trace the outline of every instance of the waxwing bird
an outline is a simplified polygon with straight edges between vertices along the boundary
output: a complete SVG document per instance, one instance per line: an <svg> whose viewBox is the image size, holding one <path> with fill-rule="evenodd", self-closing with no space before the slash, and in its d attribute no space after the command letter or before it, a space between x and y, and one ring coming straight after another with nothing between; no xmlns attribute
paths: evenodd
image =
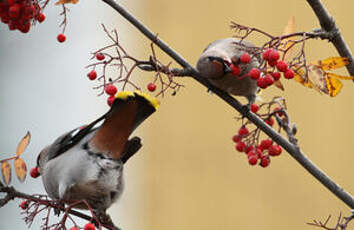
<svg viewBox="0 0 354 230"><path fill-rule="evenodd" d="M71 204L77 201L85 200L98 215L105 214L106 209L110 207L112 203L116 201L121 194L123 189L123 167L125 162L135 153L140 149L141 145L140 138L136 137L129 139L130 134L147 118L156 111L159 105L158 101L139 91L133 92L121 92L116 95L113 104L108 112L90 124L86 126L72 130L59 137L50 145L44 148L40 153L37 159L37 164L38 170L41 175L44 186L49 196L53 199L67 204ZM75 208L87 209L87 205L82 203ZM98 123L103 120L102 125L96 127Z"/></svg>
<svg viewBox="0 0 354 230"><path fill-rule="evenodd" d="M235 38L225 38L227 39L217 40L208 45L200 57L196 65L197 70L199 71L201 75L209 80L211 84L231 94L238 96L243 96L247 98L250 106L255 101L258 88L256 81L246 76L251 69L259 66L259 60L255 57L251 58L250 63L241 63L240 58L246 51L247 49L251 49L255 46L250 43L245 41L241 41ZM240 72L237 76L233 74L232 70L230 67L231 63L240 67Z"/></svg>

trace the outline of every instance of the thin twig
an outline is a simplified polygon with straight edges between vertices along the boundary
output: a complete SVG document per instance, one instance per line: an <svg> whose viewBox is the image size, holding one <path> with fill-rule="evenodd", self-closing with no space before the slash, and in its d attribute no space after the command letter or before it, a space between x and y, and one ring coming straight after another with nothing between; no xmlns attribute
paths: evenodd
<svg viewBox="0 0 354 230"><path fill-rule="evenodd" d="M181 56L153 33L130 13L126 10L123 7L113 0L102 0L120 14L156 45L189 72L193 77L193 78L213 92L232 107L246 117L276 142L280 145L311 174L341 200L350 207L354 209L354 198L330 178L319 168L312 162L307 157L297 146L295 146L269 126L259 117L248 110L245 109L240 102L223 91L210 84L206 79L202 77L196 69L192 66Z"/></svg>

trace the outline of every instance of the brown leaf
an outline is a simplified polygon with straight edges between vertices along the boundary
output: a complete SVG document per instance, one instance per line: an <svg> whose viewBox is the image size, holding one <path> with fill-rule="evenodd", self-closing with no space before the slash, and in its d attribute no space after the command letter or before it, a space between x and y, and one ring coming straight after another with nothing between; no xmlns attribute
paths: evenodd
<svg viewBox="0 0 354 230"><path fill-rule="evenodd" d="M14 165L16 174L18 178L21 182L25 182L24 181L26 177L27 169L26 164L24 160L20 158L18 158L14 160Z"/></svg>
<svg viewBox="0 0 354 230"><path fill-rule="evenodd" d="M3 163L2 161L1 168L3 179L3 180L6 186L10 183L11 179L11 167L9 163L7 162L9 161L4 161Z"/></svg>
<svg viewBox="0 0 354 230"><path fill-rule="evenodd" d="M54 4L56 5L60 5L70 3L74 4L78 3L78 0L60 0Z"/></svg>
<svg viewBox="0 0 354 230"><path fill-rule="evenodd" d="M278 80L274 82L274 84L275 86L283 91L286 89L284 87L280 80Z"/></svg>
<svg viewBox="0 0 354 230"><path fill-rule="evenodd" d="M21 155L28 145L30 141L31 136L30 132L27 132L27 133L22 139L19 143L17 147L16 153L18 156Z"/></svg>

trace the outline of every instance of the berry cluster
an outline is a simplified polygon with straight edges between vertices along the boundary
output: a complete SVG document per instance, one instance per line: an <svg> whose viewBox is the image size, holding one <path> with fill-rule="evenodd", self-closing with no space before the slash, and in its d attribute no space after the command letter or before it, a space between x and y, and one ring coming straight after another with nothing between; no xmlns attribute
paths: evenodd
<svg viewBox="0 0 354 230"><path fill-rule="evenodd" d="M278 51L274 49L268 49L263 52L263 58L265 62L264 67L260 68L252 68L247 75L250 78L257 81L257 85L261 88L264 89L272 85L273 83L281 78L281 73L283 73L284 78L289 79L294 78L294 71L290 68L286 62L280 59L280 55ZM246 64L250 63L251 59L250 55L246 52L241 56L239 60L241 64ZM230 67L234 75L237 76L241 74L241 69L239 65L231 64L230 63Z"/></svg>
<svg viewBox="0 0 354 230"><path fill-rule="evenodd" d="M40 22L40 23L44 21L46 17L42 12L41 6L39 4L37 0L5 0L0 2L0 14L1 22L8 24L9 30L18 30L24 33L30 32L31 24L36 21Z"/></svg>
<svg viewBox="0 0 354 230"><path fill-rule="evenodd" d="M272 142L274 141L268 138L264 139L260 139L260 129L256 127L255 129L250 131L247 125L251 125L249 121L244 124L238 129L238 133L233 136L232 139L236 144L235 148L237 151L246 153L249 165L256 165L258 162L261 167L267 167L270 163L270 157L279 156L282 151L282 147ZM270 103L265 103L260 106L256 104L252 104L250 107L251 111L261 117L268 125L273 126L274 124L274 116L276 116L280 119L284 119L284 107L279 105L273 109L272 106L274 102ZM267 112L263 114L259 113L261 107L266 107Z"/></svg>

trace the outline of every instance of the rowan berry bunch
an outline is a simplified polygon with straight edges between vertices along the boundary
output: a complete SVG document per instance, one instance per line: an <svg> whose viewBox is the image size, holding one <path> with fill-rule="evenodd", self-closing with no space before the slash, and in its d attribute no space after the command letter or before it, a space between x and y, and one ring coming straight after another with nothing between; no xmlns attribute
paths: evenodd
<svg viewBox="0 0 354 230"><path fill-rule="evenodd" d="M24 33L28 33L32 25L34 25L37 20L40 24L44 21L46 17L42 11L41 2L38 0L2 0L0 3L0 14L1 22L8 24L9 30L18 30ZM43 3L42 6L45 6L46 2Z"/></svg>
<svg viewBox="0 0 354 230"><path fill-rule="evenodd" d="M97 81L98 85L93 88L100 91L99 96L105 93L108 95L107 102L110 107L114 100L114 96L118 90L124 90L128 87L135 89L141 90L146 87L147 90L151 92L156 92L156 96L163 95L169 90L171 90L174 96L183 85L182 85L174 81L174 71L169 68L170 64L166 65L162 64L156 57L153 45L151 45L151 54L149 59L145 61L139 60L128 54L124 47L120 44L118 34L116 30L113 30L110 34L104 25L102 25L105 32L111 41L112 43L94 52L91 59L95 61L94 63L87 66L90 70L87 75L88 79L92 81ZM141 87L132 80L133 72L138 68L145 71L154 71L155 73L152 81L148 83L145 87ZM111 69L116 72L116 77L108 77L108 72L111 73Z"/></svg>
<svg viewBox="0 0 354 230"><path fill-rule="evenodd" d="M267 167L270 163L272 157L278 156L282 153L282 149L279 145L275 143L270 139L261 137L261 130L257 127L252 124L249 120L245 121L245 118L239 117L238 120L242 120L242 124L237 133L232 137L232 141L236 143L235 149L241 153L245 153L248 159L248 163L251 165L256 165L257 163L262 167ZM284 126L289 124L289 119L286 113L286 107L285 100L279 97L275 97L272 101L258 105L253 103L250 107L250 110L257 115L262 119L270 126L277 129L276 124L278 127L278 131L287 130ZM277 121L275 124L275 120Z"/></svg>

